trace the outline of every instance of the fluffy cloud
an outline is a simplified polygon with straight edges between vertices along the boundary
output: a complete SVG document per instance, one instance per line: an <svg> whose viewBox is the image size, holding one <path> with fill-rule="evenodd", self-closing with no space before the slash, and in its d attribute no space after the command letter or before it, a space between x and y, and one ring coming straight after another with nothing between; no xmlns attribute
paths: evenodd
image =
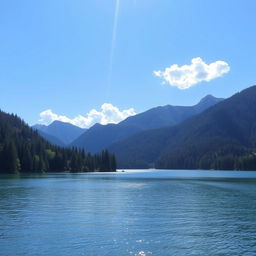
<svg viewBox="0 0 256 256"><path fill-rule="evenodd" d="M207 64L199 57L191 59L191 65L178 66L176 63L167 68L163 71L153 71L154 75L163 79L164 83L167 83L171 85L180 89L187 89L198 83L205 81L209 82L210 81L221 76L230 71L230 67L228 63L224 61L216 61L212 63Z"/></svg>
<svg viewBox="0 0 256 256"><path fill-rule="evenodd" d="M40 113L40 116L39 123L47 125L51 123L56 120L64 122L67 122L80 127L83 128L88 128L92 126L96 123L99 123L104 125L110 123L118 123L123 120L130 116L132 116L136 114L134 109L133 108L127 109L122 111L118 108L108 103L104 103L101 107L101 108L100 112L94 109L90 110L85 116L81 115L79 115L76 117L72 119L68 118L68 117L56 114L50 109L44 111Z"/></svg>

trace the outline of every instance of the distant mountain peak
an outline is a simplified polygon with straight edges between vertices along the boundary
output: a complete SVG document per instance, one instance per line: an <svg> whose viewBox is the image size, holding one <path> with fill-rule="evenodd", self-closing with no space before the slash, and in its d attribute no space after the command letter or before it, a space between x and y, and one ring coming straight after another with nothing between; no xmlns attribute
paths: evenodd
<svg viewBox="0 0 256 256"><path fill-rule="evenodd" d="M144 131L112 144L107 149L111 152L116 154L117 159L120 168L129 168L133 169L140 168L148 168L152 166L156 168L165 169L219 169L226 170L251 168L252 170L256 170L256 165L253 160L255 145L256 132L255 127L256 119L255 115L256 111L256 87L254 86L238 93L220 103L221 99L216 98L211 95L204 97L199 104L194 107L199 110L208 106L212 103L217 102L206 110L174 126L164 127L156 130Z"/></svg>
<svg viewBox="0 0 256 256"><path fill-rule="evenodd" d="M42 131L46 134L50 135L57 138L62 142L67 145L77 138L83 133L87 130L83 129L70 123L64 122L58 120L54 120L51 124L47 126L43 125L34 125L33 128L37 130ZM51 141L51 137L41 134L44 138L56 144L52 141Z"/></svg>
<svg viewBox="0 0 256 256"><path fill-rule="evenodd" d="M56 125L69 125L74 126L74 125L70 123L57 120L55 120L50 124L49 125L49 126Z"/></svg>
<svg viewBox="0 0 256 256"><path fill-rule="evenodd" d="M53 121L53 122L48 125L55 123L67 123L62 121L56 120Z"/></svg>
<svg viewBox="0 0 256 256"><path fill-rule="evenodd" d="M127 118L121 122L117 124L112 124L102 125L97 123L93 126L85 133L80 136L72 142L71 146L87 149L85 150L92 153L98 152L116 142L127 138L131 136L144 130L158 129L159 128L175 125L189 118L194 115L198 114L210 107L219 102L220 100L210 95L205 98L202 103L192 106L171 106L173 105L160 106L153 108L141 113Z"/></svg>
<svg viewBox="0 0 256 256"><path fill-rule="evenodd" d="M204 106L209 106L209 107L218 103L224 100L224 98L219 98L215 97L212 95L209 94L207 95L201 99L197 105L195 106L198 107Z"/></svg>
<svg viewBox="0 0 256 256"><path fill-rule="evenodd" d="M224 99L218 98L210 94L209 94L207 95L200 100L199 103L202 103L210 101L222 100Z"/></svg>
<svg viewBox="0 0 256 256"><path fill-rule="evenodd" d="M211 99L216 99L216 97L210 94L207 95L200 100L203 101Z"/></svg>

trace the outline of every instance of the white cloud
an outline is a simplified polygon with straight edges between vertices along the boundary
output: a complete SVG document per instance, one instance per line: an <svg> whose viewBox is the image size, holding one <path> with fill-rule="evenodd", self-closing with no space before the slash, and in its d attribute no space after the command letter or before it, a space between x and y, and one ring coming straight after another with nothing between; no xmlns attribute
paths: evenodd
<svg viewBox="0 0 256 256"><path fill-rule="evenodd" d="M209 64L206 63L199 57L191 59L191 65L178 66L176 63L167 68L163 71L153 71L154 75L163 79L163 82L180 89L187 89L198 83L205 81L209 82L210 81L221 76L230 71L230 67L228 63L224 61L219 60Z"/></svg>
<svg viewBox="0 0 256 256"><path fill-rule="evenodd" d="M122 111L118 108L108 103L104 103L101 107L101 108L100 112L94 109L90 110L85 116L81 115L79 115L76 117L72 119L65 116L60 115L56 114L50 109L44 111L39 114L40 116L39 123L43 124L48 125L54 121L56 120L64 122L67 122L80 127L83 128L88 128L92 126L97 123L103 124L104 125L110 123L118 123L123 120L130 116L132 116L136 114L135 110L133 108L127 109Z"/></svg>

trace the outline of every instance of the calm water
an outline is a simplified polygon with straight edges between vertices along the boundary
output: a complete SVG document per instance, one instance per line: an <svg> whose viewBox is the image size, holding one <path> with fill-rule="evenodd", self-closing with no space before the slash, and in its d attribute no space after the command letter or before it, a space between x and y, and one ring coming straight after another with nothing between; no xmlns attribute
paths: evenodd
<svg viewBox="0 0 256 256"><path fill-rule="evenodd" d="M137 172L113 174L60 174L25 176L0 176L0 255L9 256L21 255L32 256L50 255L73 256L79 255L94 256L139 256L152 255L156 256L191 255L249 255L256 255L256 172L179 171L150 171L146 172Z"/></svg>

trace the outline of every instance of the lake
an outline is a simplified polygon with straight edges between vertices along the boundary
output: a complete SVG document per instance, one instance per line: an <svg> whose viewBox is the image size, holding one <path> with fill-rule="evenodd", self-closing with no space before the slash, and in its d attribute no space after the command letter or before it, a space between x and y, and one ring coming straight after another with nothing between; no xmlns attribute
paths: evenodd
<svg viewBox="0 0 256 256"><path fill-rule="evenodd" d="M88 256L137 256L212 255L256 255L256 172L210 171L172 171L151 170L147 171L132 171L113 174L45 174L0 176L0 255L9 256L21 255L32 256L46 256L50 255L73 256L83 255Z"/></svg>

